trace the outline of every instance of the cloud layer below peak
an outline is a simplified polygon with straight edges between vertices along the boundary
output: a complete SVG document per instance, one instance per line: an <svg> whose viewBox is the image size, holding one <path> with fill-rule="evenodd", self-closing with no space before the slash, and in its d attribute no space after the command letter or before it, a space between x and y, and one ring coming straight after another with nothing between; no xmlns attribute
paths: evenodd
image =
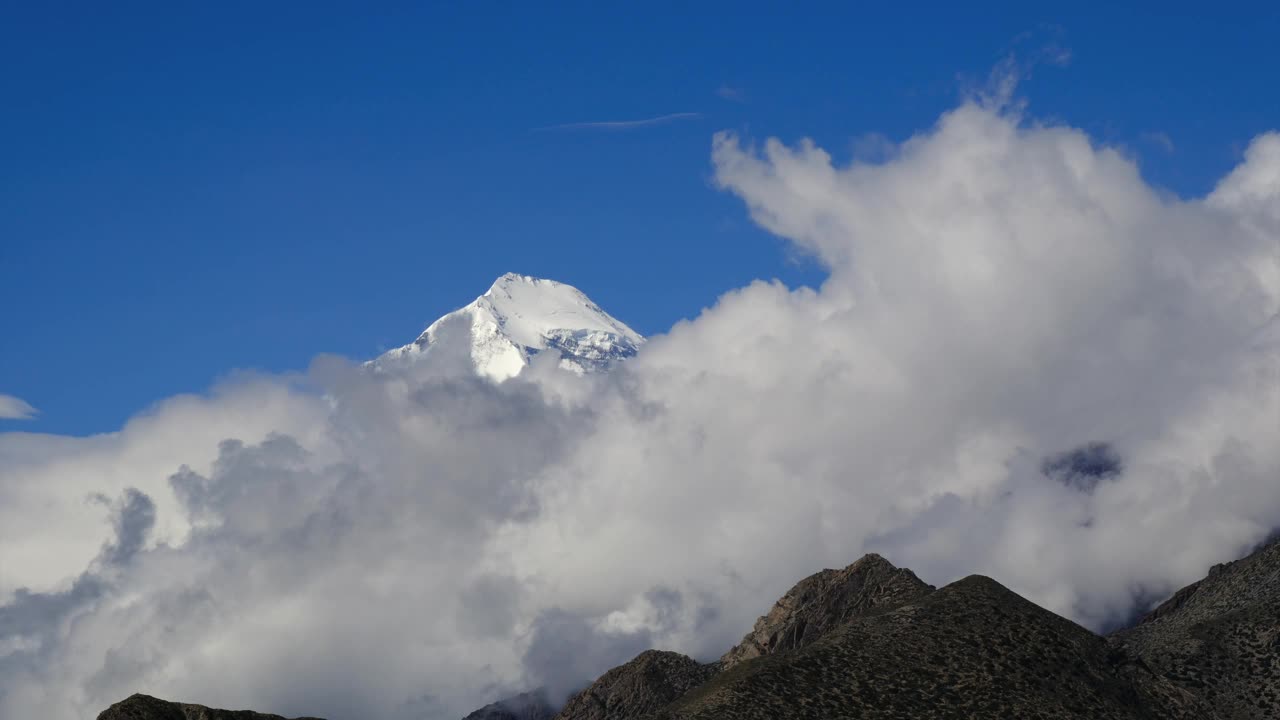
<svg viewBox="0 0 1280 720"><path fill-rule="evenodd" d="M112 435L83 439L0 434L0 717L83 718L136 691L212 705L341 718L455 718L498 697L541 684L562 693L650 645L711 658L726 649L799 577L877 551L936 585L979 571L1056 611L1099 629L1203 574L1210 564L1238 555L1279 525L1280 344L1260 338L1280 311L1280 135L1263 135L1208 198L1180 201L1149 187L1129 158L1070 127L1037 124L991 107L966 102L877 162L840 166L812 142L751 144L731 134L716 135L711 154L717 185L742 199L755 222L816 256L830 271L818 290L759 282L725 293L715 305L649 342L638 356L607 375L575 377L542 360L500 386L469 376L454 363L423 363L379 376L339 358L318 358L304 378L243 377L201 398L174 398Z"/></svg>

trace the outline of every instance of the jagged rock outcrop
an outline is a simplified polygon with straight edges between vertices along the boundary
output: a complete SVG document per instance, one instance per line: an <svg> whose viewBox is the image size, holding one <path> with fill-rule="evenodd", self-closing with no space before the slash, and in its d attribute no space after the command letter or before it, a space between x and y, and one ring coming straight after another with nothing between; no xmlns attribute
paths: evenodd
<svg viewBox="0 0 1280 720"><path fill-rule="evenodd" d="M194 704L170 702L142 694L135 694L124 700L114 704L98 715L97 720L287 720L281 716L244 710L228 710L216 709ZM317 718L298 718L294 720L320 720Z"/></svg>
<svg viewBox="0 0 1280 720"><path fill-rule="evenodd" d="M1242 559L1212 567L1207 577L1179 591L1132 627L1112 634L1112 641L1136 656L1177 685L1205 697L1226 720L1260 720L1280 717L1280 542L1273 541Z"/></svg>
<svg viewBox="0 0 1280 720"><path fill-rule="evenodd" d="M1216 717L1211 705L1151 672L1097 635L1026 600L986 577L972 576L890 610L855 617L799 650L756 657L725 671L650 718L657 720L856 718L864 720L895 718L980 718L1208 720Z"/></svg>
<svg viewBox="0 0 1280 720"><path fill-rule="evenodd" d="M539 690L524 693L492 703L469 714L462 720L550 720L556 714L556 710L550 703L544 691Z"/></svg>
<svg viewBox="0 0 1280 720"><path fill-rule="evenodd" d="M879 555L870 554L841 570L827 569L803 579L787 592L739 643L715 663L702 664L678 653L649 651L601 676L594 684L572 697L555 720L625 720L653 712L725 669L755 657L794 650L805 646L854 617L891 608L934 591L933 587L919 580L911 571L897 568Z"/></svg>
<svg viewBox="0 0 1280 720"><path fill-rule="evenodd" d="M648 650L632 660L607 672L587 688L570 698L563 710L555 716L555 720L623 720L640 717L657 711L707 680L718 671L716 664L702 664L682 654L666 651Z"/></svg>
<svg viewBox="0 0 1280 720"><path fill-rule="evenodd" d="M751 658L802 648L822 637L826 632L856 617L892 608L924 596L933 591L933 586L924 583L909 570L897 568L878 554L869 554L841 570L825 569L800 581L778 600L769 612L757 620L753 628L740 643L722 656L721 665L725 670Z"/></svg>

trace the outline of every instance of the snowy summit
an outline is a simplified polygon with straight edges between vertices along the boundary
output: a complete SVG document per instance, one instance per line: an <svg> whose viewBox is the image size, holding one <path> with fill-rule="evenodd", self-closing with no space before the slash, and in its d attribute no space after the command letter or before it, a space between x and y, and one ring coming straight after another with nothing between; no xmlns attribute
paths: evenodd
<svg viewBox="0 0 1280 720"><path fill-rule="evenodd" d="M426 355L438 341L441 328L454 323L470 328L470 355L478 374L499 381L518 375L536 354L551 351L559 354L561 367L579 374L604 369L615 362L635 355L644 338L621 322L606 313L579 290L564 283L511 273L507 273L496 280L488 291L471 303L436 320L412 343L385 353L371 363L377 367L392 362L410 362Z"/></svg>

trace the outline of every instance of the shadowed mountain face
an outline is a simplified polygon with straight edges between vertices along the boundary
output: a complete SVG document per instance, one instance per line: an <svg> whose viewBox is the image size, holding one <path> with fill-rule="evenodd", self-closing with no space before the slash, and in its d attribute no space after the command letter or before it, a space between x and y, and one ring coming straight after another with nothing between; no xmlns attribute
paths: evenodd
<svg viewBox="0 0 1280 720"><path fill-rule="evenodd" d="M1212 567L1207 577L1183 589L1138 622L1134 627L1112 634L1112 641L1140 658L1172 682L1207 699L1223 717L1232 720L1260 720L1280 717L1280 541L1275 540L1243 559Z"/></svg>
<svg viewBox="0 0 1280 720"><path fill-rule="evenodd" d="M752 658L805 647L824 635L827 631L856 617L897 606L933 592L934 587L921 581L909 570L897 568L877 554L869 554L842 570L824 570L800 581L780 599L766 615L759 618L752 629L739 644L727 652L720 660L724 670Z"/></svg>
<svg viewBox="0 0 1280 720"><path fill-rule="evenodd" d="M136 694L110 707L99 714L97 720L287 720L281 716L243 710L235 711L214 709L199 705L170 702L141 694ZM315 718L298 718L295 720L319 720Z"/></svg>
<svg viewBox="0 0 1280 720"><path fill-rule="evenodd" d="M550 720L556 713L555 708L551 706L543 692L539 691L532 691L499 701L486 706L469 714L462 720Z"/></svg>
<svg viewBox="0 0 1280 720"><path fill-rule="evenodd" d="M641 717L657 711L712 677L718 670L718 666L701 664L686 656L672 652L648 650L631 661L606 673L590 686L572 697L561 712L556 716L556 720L618 720Z"/></svg>
<svg viewBox="0 0 1280 720"><path fill-rule="evenodd" d="M1201 700L1137 665L1095 634L1026 600L986 577L971 576L895 609L854 618L801 650L752 659L724 672L650 718L657 720L720 718L942 718L1155 718L1198 720L1216 717Z"/></svg>
<svg viewBox="0 0 1280 720"><path fill-rule="evenodd" d="M717 662L704 665L677 653L649 651L610 671L569 701L556 720L626 720L656 712L688 691L728 669L754 658L795 650L811 644L833 628L861 616L897 606L932 592L933 587L920 581L911 571L898 569L878 555L870 554L841 570L827 569L805 578L790 589L738 644Z"/></svg>

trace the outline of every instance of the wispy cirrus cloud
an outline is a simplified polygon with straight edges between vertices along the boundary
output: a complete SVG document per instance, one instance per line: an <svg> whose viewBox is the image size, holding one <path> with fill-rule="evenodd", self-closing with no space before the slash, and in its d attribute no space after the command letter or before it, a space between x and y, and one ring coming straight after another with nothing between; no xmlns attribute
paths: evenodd
<svg viewBox="0 0 1280 720"><path fill-rule="evenodd" d="M609 121L597 121L566 123L536 128L535 131L573 130L628 130L671 123L677 121L702 119L702 113L696 112L679 112L641 119Z"/></svg>
<svg viewBox="0 0 1280 720"><path fill-rule="evenodd" d="M717 96L723 99L731 102L746 103L746 94L743 89L727 85L721 85L716 91Z"/></svg>
<svg viewBox="0 0 1280 720"><path fill-rule="evenodd" d="M1175 150L1175 145L1172 139L1167 133L1160 131L1146 131L1139 134L1140 140L1161 150L1166 153L1173 153Z"/></svg>
<svg viewBox="0 0 1280 720"><path fill-rule="evenodd" d="M16 419L21 420L30 419L36 415L38 411L28 403L20 398L13 396L4 394L0 394L0 419Z"/></svg>

